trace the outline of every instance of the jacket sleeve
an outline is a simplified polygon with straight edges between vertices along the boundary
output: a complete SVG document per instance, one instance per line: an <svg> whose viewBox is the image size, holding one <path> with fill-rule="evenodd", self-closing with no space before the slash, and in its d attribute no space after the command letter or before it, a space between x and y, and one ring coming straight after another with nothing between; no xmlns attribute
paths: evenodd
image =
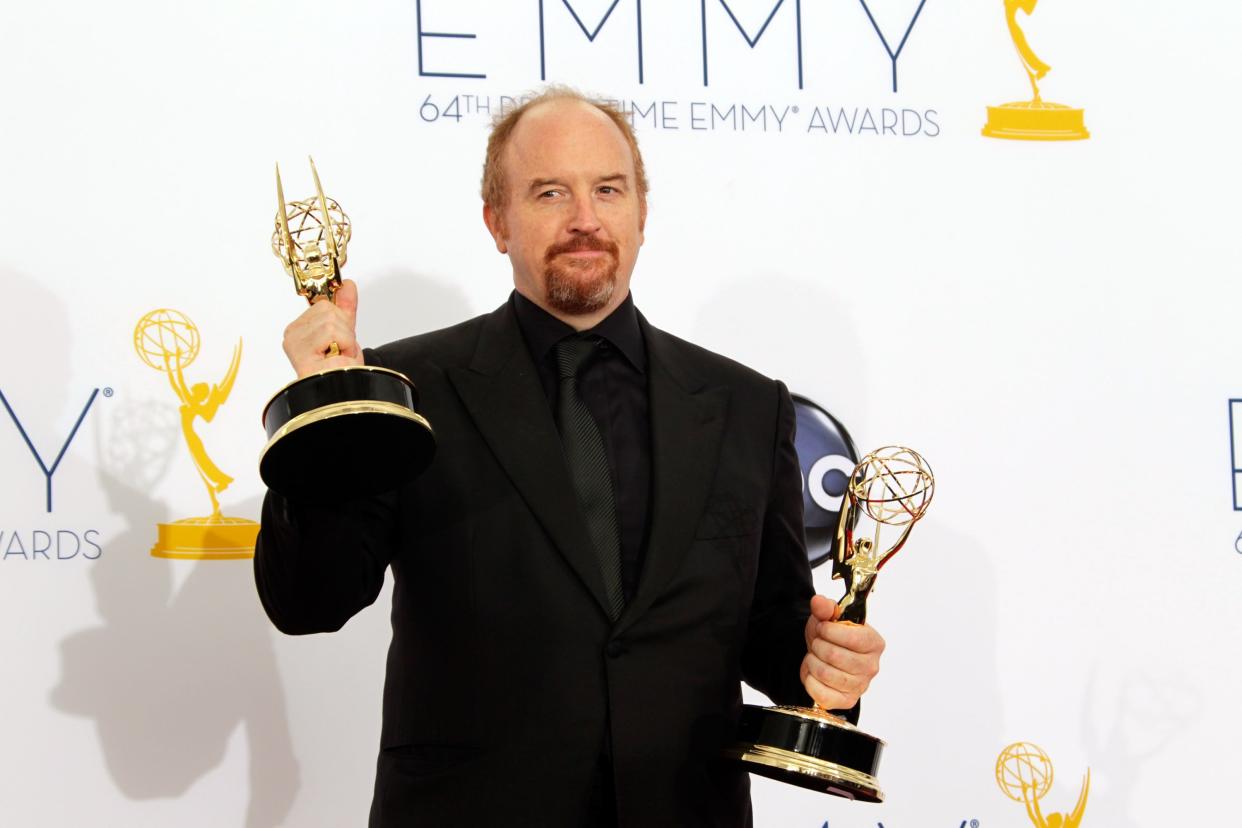
<svg viewBox="0 0 1242 828"><path fill-rule="evenodd" d="M386 569L396 551L398 520L396 494L344 499L333 494L330 481L325 481L325 495L313 501L291 501L270 490L265 497L254 561L255 580L262 606L275 626L284 633L294 635L339 630L356 612L373 603L382 588ZM377 364L373 351L366 351L367 364Z"/></svg>
<svg viewBox="0 0 1242 828"><path fill-rule="evenodd" d="M385 572L395 544L395 495L356 499L342 503L294 503L269 490L264 501L259 538L256 543L254 568L257 590L266 613L278 630L291 635L340 630L348 619L375 600L383 584Z"/></svg>
<svg viewBox="0 0 1242 828"><path fill-rule="evenodd" d="M742 662L743 676L748 683L778 704L809 706L813 703L801 682L800 665L807 652L804 632L814 588L805 542L801 471L795 444L796 419L792 400L784 383L776 382L777 414L769 495L763 522L757 574ZM851 711L834 711L856 723L859 709L857 705Z"/></svg>

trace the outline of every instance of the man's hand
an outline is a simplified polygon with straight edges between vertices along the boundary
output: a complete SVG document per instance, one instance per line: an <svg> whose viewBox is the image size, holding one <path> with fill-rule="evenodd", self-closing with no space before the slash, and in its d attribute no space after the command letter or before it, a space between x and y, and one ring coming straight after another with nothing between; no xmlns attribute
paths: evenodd
<svg viewBox="0 0 1242 828"><path fill-rule="evenodd" d="M335 295L335 303L322 299L316 302L285 329L283 343L283 348L298 377L303 377L332 368L364 364L362 353L355 336L356 315L358 300L357 286L353 280L344 279ZM340 352L339 356L327 356L332 342L335 342Z"/></svg>
<svg viewBox="0 0 1242 828"><path fill-rule="evenodd" d="M817 594L811 601L811 615L808 619L805 631L808 652L801 665L800 675L807 692L817 704L828 710L845 710L853 707L879 671L879 660L885 646L883 638L870 626L837 621L838 607L836 602Z"/></svg>

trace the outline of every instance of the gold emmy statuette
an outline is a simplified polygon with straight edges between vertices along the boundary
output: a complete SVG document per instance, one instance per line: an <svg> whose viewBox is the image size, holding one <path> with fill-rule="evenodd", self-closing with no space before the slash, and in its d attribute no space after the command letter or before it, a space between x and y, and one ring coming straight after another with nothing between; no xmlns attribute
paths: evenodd
<svg viewBox="0 0 1242 828"><path fill-rule="evenodd" d="M1040 747L1031 743L1019 742L1007 746L998 757L996 765L996 779L1001 790L1012 800L1023 803L1028 817L1035 828L1080 828L1087 803L1090 785L1090 770L1085 774L1074 809L1068 813L1043 813L1040 802L1051 790L1054 776L1054 769L1048 756Z"/></svg>
<svg viewBox="0 0 1242 828"><path fill-rule="evenodd" d="M819 707L779 706L768 708L744 704L735 744L724 752L727 757L741 762L749 772L825 793L868 802L884 801L875 775L885 742L864 732L842 718ZM923 517L934 495L934 478L930 467L918 453L905 447L887 446L867 454L852 471L837 530L837 555L833 562L833 579L843 579L847 591L839 603L839 621L865 624L867 600L880 569L903 547L915 522ZM885 548L879 543L882 527L902 527L897 539ZM858 533L860 518L867 517L871 524L869 536Z"/></svg>
<svg viewBox="0 0 1242 828"><path fill-rule="evenodd" d="M985 136L1008 139L1049 141L1086 139L1091 136L1085 126L1083 110L1045 101L1041 97L1038 83L1052 68L1038 58L1032 49L1017 22L1017 11L1022 9L1029 17L1033 12L1038 0L1003 0L1009 31L1031 85L1034 97L1029 101L1013 102L989 108L987 122L982 131Z"/></svg>
<svg viewBox="0 0 1242 828"><path fill-rule="evenodd" d="M430 423L417 411L418 391L406 375L378 366L351 366L331 369L302 378L282 388L265 406L262 418L268 439L260 458L260 475L270 489L295 500L321 497L344 482L350 494L373 494L393 490L417 476L430 463L436 447ZM336 200L325 197L313 160L310 164L317 194L313 198L286 203L278 166L276 172L278 208L270 247L294 281L295 290L312 304L319 299L333 300L339 286L351 233L350 221ZM325 349L325 356L336 355L335 341Z"/></svg>
<svg viewBox="0 0 1242 828"><path fill-rule="evenodd" d="M251 520L222 515L218 496L234 480L212 461L194 427L195 420L210 422L230 394L240 365L242 341L235 346L231 363L220 384L188 383L183 372L198 356L201 335L195 325L182 312L159 308L143 316L134 330L134 346L139 357L149 366L166 374L171 387L181 403L179 410L182 432L198 473L207 490L213 508L209 516L182 519L170 524L159 523L157 541L151 550L151 556L186 559L237 559L253 557L259 524Z"/></svg>

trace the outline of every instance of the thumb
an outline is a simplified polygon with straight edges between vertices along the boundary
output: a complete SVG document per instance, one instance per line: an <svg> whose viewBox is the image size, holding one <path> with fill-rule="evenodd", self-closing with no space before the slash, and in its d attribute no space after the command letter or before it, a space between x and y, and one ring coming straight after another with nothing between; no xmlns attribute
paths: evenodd
<svg viewBox="0 0 1242 828"><path fill-rule="evenodd" d="M356 316L358 301L358 292L356 283L351 279L344 279L335 293L333 300L334 304L340 309L348 314L351 318Z"/></svg>
<svg viewBox="0 0 1242 828"><path fill-rule="evenodd" d="M826 622L834 620L838 606L836 602L821 595L815 595L811 601L811 613L817 620Z"/></svg>

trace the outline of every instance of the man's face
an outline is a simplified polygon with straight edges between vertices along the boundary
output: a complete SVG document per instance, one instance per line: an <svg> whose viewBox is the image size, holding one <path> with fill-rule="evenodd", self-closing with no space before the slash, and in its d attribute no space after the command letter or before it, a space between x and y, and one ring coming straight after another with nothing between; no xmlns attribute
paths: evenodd
<svg viewBox="0 0 1242 828"><path fill-rule="evenodd" d="M637 193L633 155L622 133L603 112L578 100L555 100L532 107L520 119L501 158L508 198L503 209L484 208L484 218L500 252L510 255L517 291L546 307L570 315L586 315L618 303L627 295L631 275L643 237L646 207Z"/></svg>

